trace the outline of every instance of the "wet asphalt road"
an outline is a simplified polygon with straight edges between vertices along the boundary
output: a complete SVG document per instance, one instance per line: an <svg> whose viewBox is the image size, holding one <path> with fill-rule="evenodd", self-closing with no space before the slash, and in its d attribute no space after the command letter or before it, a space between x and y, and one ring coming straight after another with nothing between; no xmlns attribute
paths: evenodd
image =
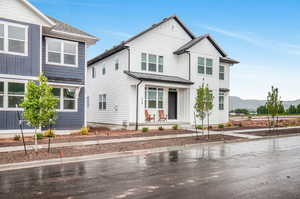
<svg viewBox="0 0 300 199"><path fill-rule="evenodd" d="M268 198L273 199L280 198L285 199L300 198L300 136L274 139L238 143L200 146L190 150L169 152L115 159L92 161L55 166L0 172L0 199L25 198L87 198L92 199L101 198L105 199L116 198L153 198L157 199L164 198L181 199L202 198L207 199L211 198L238 199Z"/></svg>

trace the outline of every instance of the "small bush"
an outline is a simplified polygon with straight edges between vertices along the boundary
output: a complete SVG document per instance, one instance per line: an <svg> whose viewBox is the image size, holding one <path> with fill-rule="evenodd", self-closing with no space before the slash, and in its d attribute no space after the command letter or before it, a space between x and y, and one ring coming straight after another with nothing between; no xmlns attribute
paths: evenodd
<svg viewBox="0 0 300 199"><path fill-rule="evenodd" d="M89 131L89 128L87 127L82 127L80 130L80 134L83 135L88 135Z"/></svg>
<svg viewBox="0 0 300 199"><path fill-rule="evenodd" d="M238 127L242 127L243 126L242 123L238 123Z"/></svg>
<svg viewBox="0 0 300 199"><path fill-rule="evenodd" d="M20 135L15 135L14 138L15 141L20 141L21 138Z"/></svg>
<svg viewBox="0 0 300 199"><path fill-rule="evenodd" d="M51 130L49 129L44 132L44 137L52 137L52 138L56 137L55 131L52 129Z"/></svg>
<svg viewBox="0 0 300 199"><path fill-rule="evenodd" d="M224 124L219 124L218 127L219 128L221 129L224 128Z"/></svg>
<svg viewBox="0 0 300 199"><path fill-rule="evenodd" d="M38 133L36 134L37 138L38 139L43 139L44 137L43 133Z"/></svg>
<svg viewBox="0 0 300 199"><path fill-rule="evenodd" d="M231 121L230 123L229 121L226 125L227 127L231 127L232 125Z"/></svg>
<svg viewBox="0 0 300 199"><path fill-rule="evenodd" d="M148 132L149 130L149 128L148 127L144 127L143 129L142 127L142 132Z"/></svg>
<svg viewBox="0 0 300 199"><path fill-rule="evenodd" d="M178 124L176 124L172 126L173 131L174 130L178 130L179 128Z"/></svg>
<svg viewBox="0 0 300 199"><path fill-rule="evenodd" d="M194 128L199 129L203 129L203 126L202 125L198 125Z"/></svg>
<svg viewBox="0 0 300 199"><path fill-rule="evenodd" d="M163 131L164 129L161 125L158 129L158 130Z"/></svg>

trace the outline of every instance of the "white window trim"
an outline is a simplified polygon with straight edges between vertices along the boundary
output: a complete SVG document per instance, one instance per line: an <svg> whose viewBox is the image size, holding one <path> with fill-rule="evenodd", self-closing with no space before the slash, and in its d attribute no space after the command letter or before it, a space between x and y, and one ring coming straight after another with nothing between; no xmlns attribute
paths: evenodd
<svg viewBox="0 0 300 199"><path fill-rule="evenodd" d="M225 70L225 66L221 64L220 66L219 64L219 80L224 81L225 79ZM223 79L220 79L220 74L223 73L223 77L224 77ZM224 70L222 73L220 69L221 69L222 66L224 69Z"/></svg>
<svg viewBox="0 0 300 199"><path fill-rule="evenodd" d="M3 21L0 20L0 24L4 24L4 51L0 50L0 53L13 55L24 56L28 56L28 27L27 25L23 25L9 22ZM22 53L12 52L8 51L8 25L12 26L25 28L25 33L24 48L24 53ZM18 41L22 41L24 40L19 40L15 39L14 40Z"/></svg>
<svg viewBox="0 0 300 199"><path fill-rule="evenodd" d="M106 111L107 109L107 94L103 94L99 94L98 97L98 111ZM99 104L100 106L100 101L102 103L102 107L100 110ZM104 110L103 105L104 101L106 105L105 108ZM105 102L104 99L104 95L105 95Z"/></svg>
<svg viewBox="0 0 300 199"><path fill-rule="evenodd" d="M71 99L74 100L75 100L75 109L64 109L64 99L65 99L63 95L63 90L68 88L72 88L73 87L57 86L53 86L53 88L60 88L60 95L59 99L60 105L60 109L56 109L57 112L78 112L78 101L80 88L74 88L76 89L75 92L75 99Z"/></svg>
<svg viewBox="0 0 300 199"><path fill-rule="evenodd" d="M78 56L79 44L78 42L70 41L65 40L61 39L46 37L46 64L50 65L61 66L74 67L78 67ZM59 53L60 55L61 61L60 63L50 62L48 60L48 41L50 40L57 40L61 42L61 50L60 52L52 51L51 52ZM64 64L64 54L74 55L75 54L65 53L64 52L64 45L65 43L69 43L76 44L75 64L76 65L68 64Z"/></svg>
<svg viewBox="0 0 300 199"><path fill-rule="evenodd" d="M165 56L156 54L154 53L149 53L141 52L140 57L140 70L143 72L156 73L160 74L164 73L165 69ZM155 55L156 57L156 71L150 71L149 68L149 55ZM163 72L159 72L159 65L160 65L159 61L159 57L163 57L163 61L162 65L163 67ZM146 62L143 62L142 59L142 54L146 54ZM142 70L142 63L146 63L146 70Z"/></svg>
<svg viewBox="0 0 300 199"><path fill-rule="evenodd" d="M219 111L224 111L225 109L225 92L219 91L219 108L218 106ZM220 109L220 104L221 106L220 99L221 95L223 98L223 104L222 102L223 106L223 109Z"/></svg>
<svg viewBox="0 0 300 199"><path fill-rule="evenodd" d="M1 79L0 81L3 82L4 82L4 94L1 94L2 97L3 95L3 107L0 107L0 111L22 111L25 109L18 107L20 108L16 108L8 107L8 96L23 96L25 99L26 89L27 91L26 85L27 81L25 80L13 80ZM9 95L8 92L8 83L24 83L25 90L24 91L24 95Z"/></svg>

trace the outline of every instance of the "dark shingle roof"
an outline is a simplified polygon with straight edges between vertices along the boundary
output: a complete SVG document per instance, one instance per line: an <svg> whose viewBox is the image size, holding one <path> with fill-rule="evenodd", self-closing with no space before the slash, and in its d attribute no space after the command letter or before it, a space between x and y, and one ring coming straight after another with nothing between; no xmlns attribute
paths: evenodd
<svg viewBox="0 0 300 199"><path fill-rule="evenodd" d="M135 39L139 37L153 29L168 21L172 19L176 20L178 23L186 32L191 38L191 39L195 39L195 37L194 35L183 23L176 15L172 15L171 17L165 18L161 21L158 23L154 24L147 29L140 33L132 37L118 45L114 47L95 57L88 61L88 66L101 60L117 52L126 48L126 44Z"/></svg>
<svg viewBox="0 0 300 199"><path fill-rule="evenodd" d="M175 76L171 76L155 74L145 73L137 72L133 72L125 71L123 72L132 77L136 79L148 81L164 82L171 83L187 84L189 85L193 84L193 82L189 80L179 77Z"/></svg>
<svg viewBox="0 0 300 199"><path fill-rule="evenodd" d="M201 41L205 38L207 38L219 52L223 57L224 57L228 56L226 54L221 48L213 39L209 34L204 34L206 35L203 35L193 39L182 46L177 50L173 53L179 55L183 53L187 52L187 50L196 44Z"/></svg>
<svg viewBox="0 0 300 199"><path fill-rule="evenodd" d="M49 16L46 16L50 19L56 24L53 28L54 30L61 31L69 33L76 34L84 36L91 37L97 39L97 37L87 33L74 27L70 25L66 24L63 22L59 20Z"/></svg>
<svg viewBox="0 0 300 199"><path fill-rule="evenodd" d="M240 63L240 62L231 58L227 57L220 57L220 62L228 63L232 64L236 64Z"/></svg>

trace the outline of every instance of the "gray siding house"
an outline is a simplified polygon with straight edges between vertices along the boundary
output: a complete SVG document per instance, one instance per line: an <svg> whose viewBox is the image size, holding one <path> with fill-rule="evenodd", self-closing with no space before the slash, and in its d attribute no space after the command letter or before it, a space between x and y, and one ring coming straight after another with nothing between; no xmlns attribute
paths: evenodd
<svg viewBox="0 0 300 199"><path fill-rule="evenodd" d="M55 125L55 129L66 130L77 129L86 125L85 93L86 69L86 50L88 46L92 45L98 41L96 37L51 17L45 15L26 0L1 0L0 3L0 132L5 131L12 132L18 129L17 111L23 112L21 108L16 107L24 98L26 87L26 82L30 80L37 80L40 74L44 74L48 79L53 88L54 95L60 100L57 106L58 119ZM25 125L28 130L30 127Z"/></svg>

